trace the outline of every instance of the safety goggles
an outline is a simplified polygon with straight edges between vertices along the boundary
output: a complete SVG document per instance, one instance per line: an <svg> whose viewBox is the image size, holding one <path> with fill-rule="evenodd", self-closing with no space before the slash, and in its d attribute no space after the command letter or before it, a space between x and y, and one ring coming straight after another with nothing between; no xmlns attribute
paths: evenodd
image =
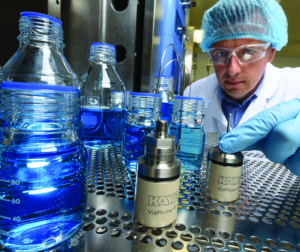
<svg viewBox="0 0 300 252"><path fill-rule="evenodd" d="M255 44L245 45L232 49L219 47L213 48L208 49L208 54L211 59L213 63L218 64L227 65L229 61L232 56L235 56L238 61L240 65L249 63L254 62L262 58L266 55L266 52L267 48L272 44L270 43L262 43L260 44Z"/></svg>

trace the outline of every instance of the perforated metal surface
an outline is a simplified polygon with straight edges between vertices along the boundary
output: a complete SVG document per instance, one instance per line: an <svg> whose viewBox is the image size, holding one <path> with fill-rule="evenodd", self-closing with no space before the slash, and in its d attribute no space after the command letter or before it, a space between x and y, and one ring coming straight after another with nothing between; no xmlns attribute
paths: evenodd
<svg viewBox="0 0 300 252"><path fill-rule="evenodd" d="M239 198L237 201L229 203L214 201L207 196L205 185L205 177L206 157L200 171L192 173L183 173L181 179L177 221L171 225L163 228L155 229L144 227L134 221L134 204L135 174L127 170L123 165L121 153L114 149L99 151L88 149L89 157L88 186L88 208L82 229L69 241L55 249L51 252L70 251L123 251L150 251L154 252L165 251L258 251L300 251L300 177L294 176L284 166L270 162L259 152L246 152ZM209 133L207 137L206 150L217 143L219 137Z"/></svg>

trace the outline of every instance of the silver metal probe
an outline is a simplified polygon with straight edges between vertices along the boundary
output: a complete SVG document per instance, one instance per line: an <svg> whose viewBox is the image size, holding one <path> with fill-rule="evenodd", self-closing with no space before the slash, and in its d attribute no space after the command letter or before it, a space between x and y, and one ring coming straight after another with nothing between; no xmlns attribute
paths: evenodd
<svg viewBox="0 0 300 252"><path fill-rule="evenodd" d="M227 130L227 134L229 132L231 127L230 128L231 123L231 119L232 115L230 112L228 115L228 119Z"/></svg>

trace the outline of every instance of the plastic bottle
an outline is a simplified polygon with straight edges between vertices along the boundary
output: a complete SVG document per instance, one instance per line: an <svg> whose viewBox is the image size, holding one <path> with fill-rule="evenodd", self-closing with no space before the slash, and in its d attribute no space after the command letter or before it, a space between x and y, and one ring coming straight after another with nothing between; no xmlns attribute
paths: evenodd
<svg viewBox="0 0 300 252"><path fill-rule="evenodd" d="M115 47L109 44L96 42L91 44L90 51L90 63L87 75L85 75L81 84L81 120L83 124L83 133L82 138L86 147L95 148L122 147L125 121L126 101L126 94L125 85L118 75L115 68L115 60L116 56Z"/></svg>
<svg viewBox="0 0 300 252"><path fill-rule="evenodd" d="M18 50L3 68L3 75L6 80L1 83L0 96L0 111L1 115L0 132L0 244L14 251L35 251L47 249L66 240L80 228L85 211L87 196L86 169L86 152L78 135L80 124L79 118L80 100L76 76L72 71L62 53L62 30L60 21L44 14L26 12L21 14L20 23L20 46Z"/></svg>
<svg viewBox="0 0 300 252"><path fill-rule="evenodd" d="M179 151L178 149L177 158L181 159L181 171L183 172L188 171L192 172L200 169L203 159L205 139L205 133L204 128L202 123L204 106L204 101L202 98L198 98L179 96L175 96L174 105L174 109L172 117L172 121L170 125L170 133L176 137L176 146L180 140Z"/></svg>

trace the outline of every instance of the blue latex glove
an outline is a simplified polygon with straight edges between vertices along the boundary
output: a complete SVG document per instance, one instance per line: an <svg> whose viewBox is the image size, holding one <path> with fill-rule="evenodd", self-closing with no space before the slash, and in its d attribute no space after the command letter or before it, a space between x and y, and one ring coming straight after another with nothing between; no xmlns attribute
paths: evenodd
<svg viewBox="0 0 300 252"><path fill-rule="evenodd" d="M293 173L300 176L300 99L298 98L285 102L283 102L271 108L265 110L259 113L240 126L231 130L230 132L222 135L220 139L219 146L220 150L226 153L233 153L244 150L262 150L270 160L274 162L286 165L291 171Z"/></svg>

